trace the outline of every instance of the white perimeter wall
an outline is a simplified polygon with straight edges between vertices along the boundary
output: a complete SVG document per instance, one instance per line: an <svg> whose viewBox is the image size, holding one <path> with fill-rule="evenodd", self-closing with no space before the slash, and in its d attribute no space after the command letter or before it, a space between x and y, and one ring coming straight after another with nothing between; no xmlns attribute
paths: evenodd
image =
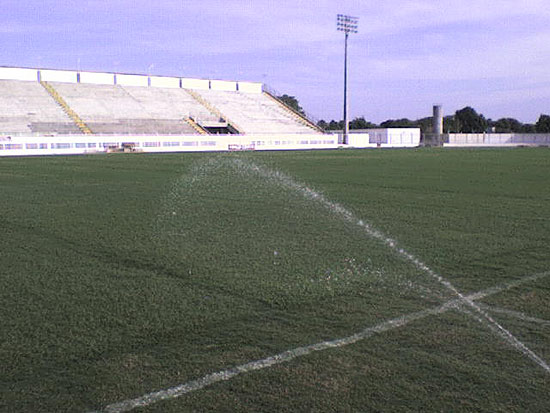
<svg viewBox="0 0 550 413"><path fill-rule="evenodd" d="M550 134L521 134L511 133L507 134L503 133L502 134L494 133L485 134L448 134L448 141L443 145L448 146L501 146L510 145L514 146L521 145L550 145Z"/></svg>
<svg viewBox="0 0 550 413"><path fill-rule="evenodd" d="M398 128L396 129L392 128L388 130L388 143L392 145L403 145L407 146L410 145L417 146L420 144L421 130L418 128Z"/></svg>
<svg viewBox="0 0 550 413"><path fill-rule="evenodd" d="M389 129L372 129L365 133L350 133L348 136L349 140L348 145L352 147L362 148L375 147L415 147L420 145L420 129L416 128L393 128ZM342 137L340 133L339 137L339 141L342 142Z"/></svg>

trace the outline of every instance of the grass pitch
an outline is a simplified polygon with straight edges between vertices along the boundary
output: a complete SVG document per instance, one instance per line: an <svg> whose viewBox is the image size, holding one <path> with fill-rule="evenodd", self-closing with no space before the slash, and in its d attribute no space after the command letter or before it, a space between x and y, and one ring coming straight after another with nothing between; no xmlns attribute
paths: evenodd
<svg viewBox="0 0 550 413"><path fill-rule="evenodd" d="M1 208L0 328L0 411L20 412L103 410L109 405L196 380L206 375L303 346L344 337L395 318L441 305L457 297L430 275L349 220L335 204L379 230L452 283L461 293L470 294L550 270L550 184L550 152L546 149L491 150L330 151L273 153L137 155L0 159ZM550 374L481 323L462 311L453 308L439 315L431 315L349 345L315 353L264 369L247 373L170 400L154 403L135 411L485 411L549 411ZM550 361L550 277L541 277L478 301L486 312L541 358Z"/></svg>

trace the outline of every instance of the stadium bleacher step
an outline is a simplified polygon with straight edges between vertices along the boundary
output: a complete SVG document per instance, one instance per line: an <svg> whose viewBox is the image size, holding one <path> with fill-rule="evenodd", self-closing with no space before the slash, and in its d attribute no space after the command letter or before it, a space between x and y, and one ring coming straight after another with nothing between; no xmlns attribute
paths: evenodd
<svg viewBox="0 0 550 413"><path fill-rule="evenodd" d="M230 120L215 107L207 101L200 95L194 91L189 89L185 89L194 99L205 107L210 111L220 118L225 120L229 126L233 129L239 134L244 134L244 130L236 124Z"/></svg>
<svg viewBox="0 0 550 413"><path fill-rule="evenodd" d="M79 117L77 113L73 111L67 103L55 89L48 83L44 81L40 81L41 84L50 95L71 119L75 123L82 133L87 134L93 134L93 133L86 123Z"/></svg>

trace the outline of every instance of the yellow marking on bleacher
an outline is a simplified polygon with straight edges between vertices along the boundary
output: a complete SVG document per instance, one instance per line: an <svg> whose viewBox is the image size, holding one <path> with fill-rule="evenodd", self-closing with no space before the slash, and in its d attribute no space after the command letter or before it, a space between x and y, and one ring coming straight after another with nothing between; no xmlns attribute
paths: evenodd
<svg viewBox="0 0 550 413"><path fill-rule="evenodd" d="M48 83L44 81L40 81L41 84L56 102L71 119L84 134L94 134L91 130L86 124L79 116L76 112L74 112L67 103L53 87Z"/></svg>
<svg viewBox="0 0 550 413"><path fill-rule="evenodd" d="M187 123L200 134L204 135L208 135L209 133L194 120L195 119L189 118L187 118L183 120Z"/></svg>
<svg viewBox="0 0 550 413"><path fill-rule="evenodd" d="M199 103L208 109L212 113L221 118L225 120L229 126L230 126L238 132L238 134L243 134L243 130L238 125L231 121L215 107L204 99L204 98L197 93L192 90L188 89L183 89L187 92Z"/></svg>

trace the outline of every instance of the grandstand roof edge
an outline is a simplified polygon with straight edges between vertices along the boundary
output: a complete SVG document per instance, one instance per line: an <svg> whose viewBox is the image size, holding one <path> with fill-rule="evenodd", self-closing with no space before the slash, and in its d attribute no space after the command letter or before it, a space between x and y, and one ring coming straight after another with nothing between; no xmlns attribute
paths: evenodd
<svg viewBox="0 0 550 413"><path fill-rule="evenodd" d="M195 77L177 76L161 75L149 73L150 74L138 73L126 73L120 72L100 71L77 69L78 70L70 69L65 69L42 67L43 68L32 67L28 67L10 66L0 65L0 69L6 68L7 69L14 69L35 70L40 71L44 70L55 71L61 71L81 73L85 72L90 73L120 75L142 76L153 77L173 78L184 79L191 79L213 81L220 81L242 83L248 83L263 84L263 82L254 81L246 80L235 80L223 79L205 78Z"/></svg>

